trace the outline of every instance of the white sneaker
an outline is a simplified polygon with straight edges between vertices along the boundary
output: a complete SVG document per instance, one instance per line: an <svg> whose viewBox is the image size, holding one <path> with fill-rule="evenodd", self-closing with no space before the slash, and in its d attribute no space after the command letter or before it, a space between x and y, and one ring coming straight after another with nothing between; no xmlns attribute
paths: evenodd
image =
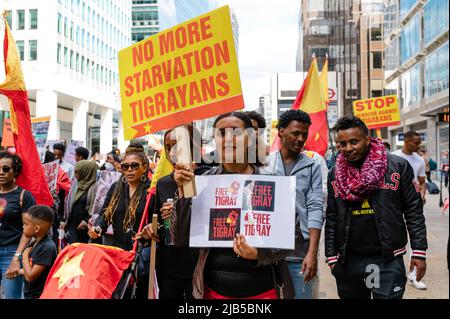
<svg viewBox="0 0 450 319"><path fill-rule="evenodd" d="M412 284L416 277L416 273L414 272L410 272L412 273L409 273L407 277L408 281Z"/></svg>
<svg viewBox="0 0 450 319"><path fill-rule="evenodd" d="M421 281L417 281L414 279L412 283L416 289L422 290L426 290L427 288L426 284Z"/></svg>

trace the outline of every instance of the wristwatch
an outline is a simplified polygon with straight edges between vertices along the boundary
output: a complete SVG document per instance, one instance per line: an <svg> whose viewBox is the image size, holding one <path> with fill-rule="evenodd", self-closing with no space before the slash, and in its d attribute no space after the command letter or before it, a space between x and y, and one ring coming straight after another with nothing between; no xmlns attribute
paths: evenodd
<svg viewBox="0 0 450 319"><path fill-rule="evenodd" d="M13 255L17 257L19 261L22 261L22 253L16 253Z"/></svg>

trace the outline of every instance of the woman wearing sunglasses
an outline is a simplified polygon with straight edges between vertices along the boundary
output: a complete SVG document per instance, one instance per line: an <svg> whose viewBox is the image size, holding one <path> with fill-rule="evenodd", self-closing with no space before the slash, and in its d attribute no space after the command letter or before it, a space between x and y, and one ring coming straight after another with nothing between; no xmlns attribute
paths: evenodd
<svg viewBox="0 0 450 319"><path fill-rule="evenodd" d="M237 234L233 243L233 248L208 248L200 249L198 258L193 276L193 296L198 299L225 299L234 298L257 299L275 299L279 297L292 298L293 294L292 282L287 267L283 259L293 252L286 250L258 249L250 246L242 235ZM259 174L259 168L248 161L249 147L254 141L252 123L249 117L241 112L233 112L220 115L215 121L213 126L215 132L214 137L221 164L202 174L205 175L238 174ZM188 166L184 164L177 164L174 175L178 188L174 203L178 218L176 227L175 242L177 246L188 246L191 209L192 211L191 200L183 197L183 181L189 181L195 176L187 170ZM153 235L147 227L148 236ZM277 291L280 286L284 288Z"/></svg>
<svg viewBox="0 0 450 319"><path fill-rule="evenodd" d="M68 239L69 243L73 243L77 242L84 243L88 243L89 237L87 233L88 227L88 222L91 216L97 188L96 180L98 167L96 163L88 160L81 160L75 164L75 176L78 182L72 184L72 188L66 198L67 208L66 217L67 215L66 227L69 237Z"/></svg>
<svg viewBox="0 0 450 319"><path fill-rule="evenodd" d="M6 299L18 299L22 298L23 277L18 275L22 253L29 240L23 234L23 229L22 216L31 206L35 205L35 200L31 193L23 189L16 184L16 178L20 175L22 168L22 162L19 156L2 152L0 155L0 279L1 287L4 292Z"/></svg>
<svg viewBox="0 0 450 319"><path fill-rule="evenodd" d="M105 232L110 224L113 228L113 245L121 248L125 250L131 250L133 245L133 238L138 230L142 215L145 207L147 191L150 185L150 181L147 175L148 165L148 161L145 153L135 149L131 149L125 155L121 164L122 174L122 178L117 182L112 184L108 192L100 214L95 223L96 227L90 227L88 234L91 239L97 239Z"/></svg>

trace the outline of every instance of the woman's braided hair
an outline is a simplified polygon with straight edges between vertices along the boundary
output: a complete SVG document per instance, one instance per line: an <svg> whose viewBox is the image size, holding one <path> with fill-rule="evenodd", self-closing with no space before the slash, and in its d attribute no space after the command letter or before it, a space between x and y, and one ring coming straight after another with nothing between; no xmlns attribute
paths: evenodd
<svg viewBox="0 0 450 319"><path fill-rule="evenodd" d="M136 218L136 214L142 195L146 193L146 186L148 178L148 168L149 164L146 154L140 150L138 150L134 149L127 149L125 154L124 159L128 156L135 156L139 158L143 164L147 169L144 174L145 178L144 180L140 179L140 184L130 200L129 207L127 207L123 222L123 231L126 232L135 225ZM104 217L108 225L112 224L113 217L115 212L117 208L118 203L123 195L124 195L124 191L126 182L122 180L124 175L122 173L121 177L116 185L110 202L104 213Z"/></svg>

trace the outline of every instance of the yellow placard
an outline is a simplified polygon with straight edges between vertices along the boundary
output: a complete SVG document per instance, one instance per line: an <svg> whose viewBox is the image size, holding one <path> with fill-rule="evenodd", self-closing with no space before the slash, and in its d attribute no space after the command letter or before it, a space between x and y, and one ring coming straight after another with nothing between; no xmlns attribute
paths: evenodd
<svg viewBox="0 0 450 319"><path fill-rule="evenodd" d="M390 95L388 96L378 97L369 99L359 100L353 101L353 107L354 115L362 120L366 124L369 129L375 129L400 124L400 114L397 97L394 95Z"/></svg>
<svg viewBox="0 0 450 319"><path fill-rule="evenodd" d="M244 104L235 48L233 39L229 7L225 6L149 37L119 52L119 71L123 122L125 139L128 140L197 120L211 117L223 113L243 108Z"/></svg>

